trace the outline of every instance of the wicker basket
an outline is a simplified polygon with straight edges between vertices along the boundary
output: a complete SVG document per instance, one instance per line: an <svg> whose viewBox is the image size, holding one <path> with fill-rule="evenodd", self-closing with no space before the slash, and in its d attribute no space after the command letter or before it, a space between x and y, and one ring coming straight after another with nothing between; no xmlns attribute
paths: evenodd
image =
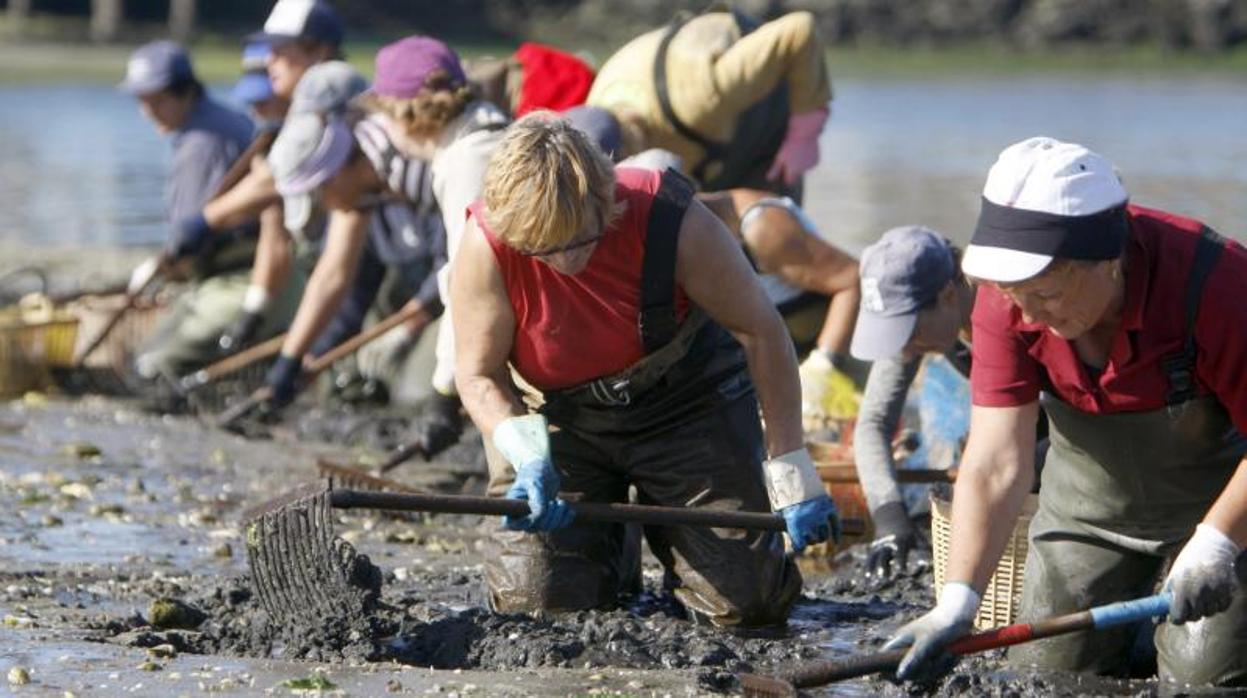
<svg viewBox="0 0 1247 698"><path fill-rule="evenodd" d="M120 371L136 350L153 332L164 308L164 303L159 300L140 299L127 311L101 344L85 360L83 366L90 369L106 369ZM74 352L82 351L87 343L94 339L110 319L126 302L124 295L86 296L73 303L69 309L78 319L80 325Z"/></svg>
<svg viewBox="0 0 1247 698"><path fill-rule="evenodd" d="M1014 623L1020 602L1028 545L1028 530L1038 504L1037 495L1028 495L1002 556L984 592L975 624L978 629L984 630ZM944 584L951 537L951 502L932 493L931 500L931 532L933 552L934 584L937 594Z"/></svg>
<svg viewBox="0 0 1247 698"><path fill-rule="evenodd" d="M28 391L46 388L51 382L50 368L68 365L72 360L78 322L72 314L56 308L46 296L33 295L25 298L16 306L0 310L0 396L9 397Z"/></svg>

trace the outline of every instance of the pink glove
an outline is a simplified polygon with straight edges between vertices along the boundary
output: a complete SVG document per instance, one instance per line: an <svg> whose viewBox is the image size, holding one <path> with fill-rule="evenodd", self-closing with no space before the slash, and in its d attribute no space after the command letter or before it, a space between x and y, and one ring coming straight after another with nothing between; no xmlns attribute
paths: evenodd
<svg viewBox="0 0 1247 698"><path fill-rule="evenodd" d="M766 176L771 181L783 180L789 186L795 185L803 174L814 167L819 161L818 139L829 116L829 111L826 107L790 116L785 137Z"/></svg>

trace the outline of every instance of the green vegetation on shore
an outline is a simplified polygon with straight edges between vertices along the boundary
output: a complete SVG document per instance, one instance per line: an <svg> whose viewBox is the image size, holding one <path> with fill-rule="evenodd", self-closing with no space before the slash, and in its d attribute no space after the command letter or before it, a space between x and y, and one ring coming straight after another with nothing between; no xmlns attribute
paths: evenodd
<svg viewBox="0 0 1247 698"><path fill-rule="evenodd" d="M914 77L969 74L994 75L1025 73L1112 73L1158 75L1180 73L1235 74L1247 77L1247 47L1216 54L1174 51L1155 46L1123 48L1084 47L1026 50L991 44L906 48L882 46L837 46L828 51L833 77ZM97 46L85 43L71 44L0 42L0 84L43 82L112 82L120 79L131 46ZM237 76L239 68L239 43L230 40L214 39L196 42L191 49L198 73L207 82L229 82ZM347 59L365 74L370 76L378 43L348 44ZM504 44L451 42L464 56L507 55L514 47ZM599 62L605 59L614 47L597 46L586 53ZM575 42L569 42L566 47L576 51Z"/></svg>

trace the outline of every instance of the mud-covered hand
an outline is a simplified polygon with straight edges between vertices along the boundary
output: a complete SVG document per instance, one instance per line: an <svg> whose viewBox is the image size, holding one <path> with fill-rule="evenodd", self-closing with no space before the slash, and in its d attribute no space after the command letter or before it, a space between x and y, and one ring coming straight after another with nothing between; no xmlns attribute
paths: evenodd
<svg viewBox="0 0 1247 698"><path fill-rule="evenodd" d="M168 255L175 260L199 254L205 247L208 241L212 230L202 213L200 213L177 222L174 227L166 248Z"/></svg>
<svg viewBox="0 0 1247 698"><path fill-rule="evenodd" d="M969 585L959 582L948 582L942 587L937 605L933 610L904 626L883 646L883 650L889 650L912 647L898 666L897 678L924 682L934 680L950 671L956 662L956 657L947 651L947 646L970 632L973 620L980 602L980 595Z"/></svg>
<svg viewBox="0 0 1247 698"><path fill-rule="evenodd" d="M814 349L799 367L802 401L802 415L808 417L824 417L834 419L850 419L856 417L861 399L851 378L836 368L831 357L824 350Z"/></svg>
<svg viewBox="0 0 1247 698"><path fill-rule="evenodd" d="M266 375L265 382L271 393L266 407L273 410L279 410L290 404L297 393L300 379L303 373L301 357L292 357L282 353L276 359Z"/></svg>
<svg viewBox="0 0 1247 698"><path fill-rule="evenodd" d="M871 519L874 523L876 535L869 547L866 560L865 571L867 577L876 580L890 580L902 572L907 566L909 554L917 542L916 533L902 502L888 502L872 512Z"/></svg>
<svg viewBox="0 0 1247 698"><path fill-rule="evenodd" d="M460 412L461 404L458 395L446 395L435 391L425 404L421 413L412 426L412 442L420 443L426 459L430 459L459 441L463 430L463 420Z"/></svg>
<svg viewBox="0 0 1247 698"><path fill-rule="evenodd" d="M781 181L790 186L795 185L805 173L819 163L819 152L818 139L828 119L829 111L826 107L790 116L785 137L766 176L770 181Z"/></svg>
<svg viewBox="0 0 1247 698"><path fill-rule="evenodd" d="M535 414L508 418L494 429L493 442L496 448L516 470L515 482L506 493L507 498L527 500L530 510L529 515L524 517L504 516L504 526L509 529L532 532L552 530L570 525L575 513L564 501L556 499L562 479L553 464L549 441L548 424L544 416Z"/></svg>
<svg viewBox="0 0 1247 698"><path fill-rule="evenodd" d="M1235 570L1235 561L1240 552L1239 546L1215 527L1201 523L1176 558L1166 579L1164 587L1173 597L1168 618L1174 625L1194 621L1225 611L1230 605L1239 584Z"/></svg>
<svg viewBox="0 0 1247 698"><path fill-rule="evenodd" d="M764 462L763 467L772 510L782 514L795 550L799 552L807 545L833 538L838 542L841 532L841 526L834 502L828 497L807 449L803 447Z"/></svg>

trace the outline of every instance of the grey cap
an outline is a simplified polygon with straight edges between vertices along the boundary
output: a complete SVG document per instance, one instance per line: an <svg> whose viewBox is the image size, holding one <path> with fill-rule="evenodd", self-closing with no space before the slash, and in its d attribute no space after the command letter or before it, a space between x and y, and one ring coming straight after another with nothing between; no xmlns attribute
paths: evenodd
<svg viewBox="0 0 1247 698"><path fill-rule="evenodd" d="M368 80L346 62L336 60L317 64L309 68L299 81L292 96L290 114L309 113L332 114L341 114L355 97L368 88Z"/></svg>
<svg viewBox="0 0 1247 698"><path fill-rule="evenodd" d="M933 230L920 226L905 226L889 230L875 243L864 250L860 260L861 296L859 312L850 349L855 358L871 361L897 357L912 336L919 312L933 303L941 290L956 276L955 257L951 243Z"/></svg>
<svg viewBox="0 0 1247 698"><path fill-rule="evenodd" d="M581 105L565 110L562 115L572 126L589 136L612 160L617 160L621 143L621 129L618 121L609 111L596 107Z"/></svg>
<svg viewBox="0 0 1247 698"><path fill-rule="evenodd" d="M302 113L287 118L268 155L277 191L282 195L287 229L291 231L301 230L309 219L312 206L311 196L315 189L333 177L349 159L354 140L350 130L340 119L326 118L314 113Z"/></svg>
<svg viewBox="0 0 1247 698"><path fill-rule="evenodd" d="M125 77L118 87L122 91L138 96L157 92L179 82L194 78L192 66L188 55L182 46L172 41L160 40L143 45L132 53L127 64Z"/></svg>

